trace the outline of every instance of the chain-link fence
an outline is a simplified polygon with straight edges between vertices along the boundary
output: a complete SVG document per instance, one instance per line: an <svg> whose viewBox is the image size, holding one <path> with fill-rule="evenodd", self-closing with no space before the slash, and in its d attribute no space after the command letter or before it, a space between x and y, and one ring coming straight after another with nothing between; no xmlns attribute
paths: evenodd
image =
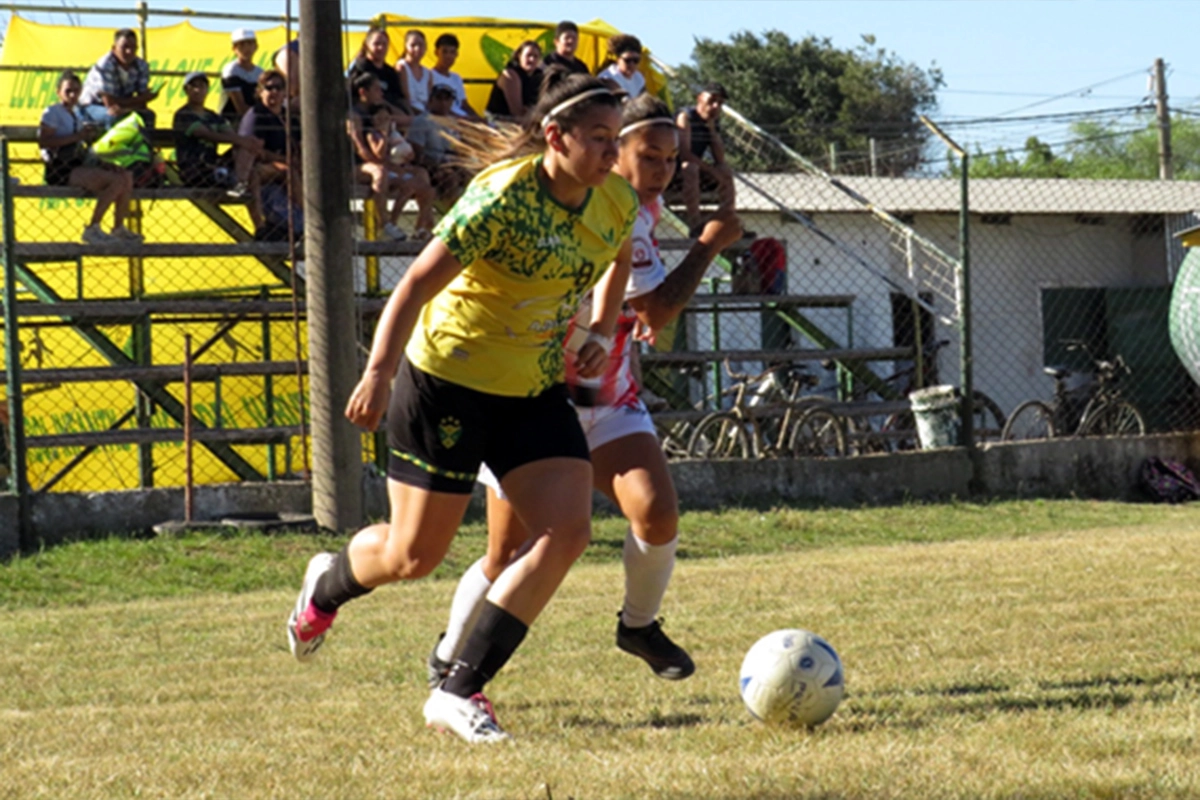
<svg viewBox="0 0 1200 800"><path fill-rule="evenodd" d="M908 395L918 388L966 383L963 324L971 328L970 364L976 442L1033 435L1184 430L1198 427L1196 389L1170 346L1167 324L1172 285L1185 256L1173 234L1195 223L1200 194L1190 182L997 179L969 181L969 196L957 178L886 178L832 173L798 155L727 105L720 128L730 164L754 166L736 173L737 211L753 235L721 254L685 313L642 354L643 372L667 446L674 455L859 455L918 446ZM303 263L294 276L289 246L255 243L246 207L212 191L167 188L138 192L127 225L148 244L93 247L78 241L95 204L80 191L44 186L36 147L27 141L11 147L13 254L17 268L18 348L29 482L32 490L97 490L180 484L183 479L183 338L191 334L197 368L192 404L199 427L194 475L201 482L304 475L304 312L293 315L292 285L303 298ZM368 297L390 290L412 258L379 252L356 263L356 286ZM658 233L668 267L678 264L690 243L682 199L674 192ZM731 447L698 428L714 412L735 412ZM971 303L965 307L961 244L963 211L968 222ZM1084 425L1105 404L1122 410L1122 420ZM1035 399L1045 402L1011 422L1013 412ZM375 439L366 436L367 458L375 460ZM355 238L373 238L371 224Z"/></svg>
<svg viewBox="0 0 1200 800"><path fill-rule="evenodd" d="M1200 186L1193 182L959 178L875 178L832 174L790 150L727 104L719 124L728 162L759 169L737 173L737 211L755 235L710 271L713 289L723 295L687 316L673 347L702 352L685 362L682 356L650 356L651 364L672 364L674 377L655 376L651 386L671 385L673 407L693 412L664 415L663 430L696 440L695 422L704 411L733 411L743 418L754 411L740 408L765 398L797 395L804 403L822 402L841 428L824 449L792 448L793 455L877 452L918 445L904 400L915 389L942 383L962 388L965 372L962 330L970 328L975 442L1000 439L1010 415L1029 400L1043 401L1010 425L1009 437L1193 430L1200 424L1196 387L1173 350L1167 328L1172 286L1185 254L1173 234L1196 223ZM722 363L728 357L733 373L756 375L774 364L788 363L789 381L774 387L741 384ZM738 426L758 441L758 455L778 450L778 422ZM711 435L700 434L700 444L718 455L756 450L751 444L715 447ZM968 308L962 300L964 260L971 280ZM964 236L970 237L966 259L959 248ZM780 249L787 255L776 264L772 253Z"/></svg>

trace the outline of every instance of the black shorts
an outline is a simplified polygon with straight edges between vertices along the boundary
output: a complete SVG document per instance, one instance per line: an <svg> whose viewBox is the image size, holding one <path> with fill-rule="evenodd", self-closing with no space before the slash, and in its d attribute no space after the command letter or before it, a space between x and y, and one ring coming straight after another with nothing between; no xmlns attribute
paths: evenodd
<svg viewBox="0 0 1200 800"><path fill-rule="evenodd" d="M481 462L486 462L498 480L514 468L543 459L563 457L589 460L589 448L564 384L556 384L535 397L508 397L484 393L426 374L404 359L394 383L388 415L389 478L427 490L463 494L471 494Z"/></svg>

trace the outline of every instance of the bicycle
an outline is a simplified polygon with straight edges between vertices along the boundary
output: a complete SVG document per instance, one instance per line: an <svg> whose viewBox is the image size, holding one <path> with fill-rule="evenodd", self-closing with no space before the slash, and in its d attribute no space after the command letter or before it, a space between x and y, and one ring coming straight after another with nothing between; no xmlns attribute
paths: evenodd
<svg viewBox="0 0 1200 800"><path fill-rule="evenodd" d="M726 359L725 370L737 383L721 394L734 397L731 408L706 415L696 426L688 446L691 458L707 458L826 457L844 455L845 443L841 427L835 415L819 407L829 400L818 396L802 395L805 389L815 387L819 381L801 365L787 364L774 366L755 376L734 372Z"/></svg>
<svg viewBox="0 0 1200 800"><path fill-rule="evenodd" d="M860 455L919 449L915 419L911 410L906 408L888 413L878 429L871 425L867 414L842 411L840 415L845 421L847 446L851 455ZM972 392L973 428L978 439L996 439L1000 437L1007 419L999 404L979 389ZM914 390L920 387L917 381L918 362L881 379L890 389L893 397L906 398ZM938 352L951 343L948 339L940 339L926 346L922 360L923 364L935 364ZM852 392L849 402L861 404L865 408L870 408L871 395L879 395L878 390L866 388Z"/></svg>
<svg viewBox="0 0 1200 800"><path fill-rule="evenodd" d="M1029 400L1018 406L1004 426L1001 438L1006 441L1047 439L1056 437L1081 436L1144 435L1146 426L1144 417L1134 405L1122 397L1116 385L1121 376L1131 374L1131 370L1119 354L1112 360L1098 359L1084 341L1062 340L1069 350L1082 350L1093 363L1093 382L1068 390L1067 381L1075 372L1068 368L1059 366L1045 367L1043 371L1055 380L1054 396L1049 403L1039 400Z"/></svg>

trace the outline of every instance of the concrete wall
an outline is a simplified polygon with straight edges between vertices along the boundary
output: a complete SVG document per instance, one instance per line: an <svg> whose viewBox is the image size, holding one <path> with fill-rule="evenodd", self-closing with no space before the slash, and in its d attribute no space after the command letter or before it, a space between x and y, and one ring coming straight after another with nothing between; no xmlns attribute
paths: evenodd
<svg viewBox="0 0 1200 800"><path fill-rule="evenodd" d="M795 460L683 462L670 465L683 508L709 508L750 503L855 506L960 497L1079 497L1135 501L1143 499L1137 484L1138 468L1151 455L1181 460L1200 473L1200 434L1166 434L1136 438L1104 439L1063 439L1046 442L993 444L980 450L973 466L966 450L955 449L819 461ZM155 489L129 492L57 494L35 498L32 510L34 540L49 545L94 535L139 533L165 521L183 519L182 489ZM196 500L199 517L210 519L266 512L306 513L311 510L310 486L299 482L229 484L199 487ZM0 496L0 559L18 550L16 500L11 496ZM376 519L386 516L385 482L373 477L363 485L368 514ZM473 506L481 509L482 495L477 492Z"/></svg>

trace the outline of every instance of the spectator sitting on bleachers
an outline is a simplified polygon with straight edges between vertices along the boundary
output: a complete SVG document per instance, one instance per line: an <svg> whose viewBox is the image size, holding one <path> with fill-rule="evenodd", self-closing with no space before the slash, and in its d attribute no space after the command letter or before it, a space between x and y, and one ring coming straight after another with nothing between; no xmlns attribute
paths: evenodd
<svg viewBox="0 0 1200 800"><path fill-rule="evenodd" d="M389 115L383 107L383 94L380 80L372 73L364 72L354 79L352 86L354 101L347 123L347 130L353 146L358 181L371 185L373 203L379 230L388 238L395 241L402 241L408 237L396 224L403 208L409 199L415 197L418 207L417 238L428 238L432 223L432 205L434 193L425 170L420 167L397 164L390 153L399 141L385 128L381 129L379 122L390 125ZM388 197L394 194L395 198L390 214L387 205Z"/></svg>
<svg viewBox="0 0 1200 800"><path fill-rule="evenodd" d="M263 150L263 142L256 138L238 135L225 117L204 107L209 88L209 78L203 72L193 72L184 77L184 87L187 104L175 112L173 122L176 150L176 161L182 181L186 186L230 188L232 193L235 179L234 154L236 148L240 148L257 157ZM257 172L251 169L247 179L249 193L258 194ZM235 148L218 156L217 145L221 143L232 144Z"/></svg>
<svg viewBox="0 0 1200 800"><path fill-rule="evenodd" d="M84 116L106 127L130 112L138 112L145 128L155 128L156 114L146 106L158 96L159 90L149 88L149 68L146 61L137 56L138 39L135 31L125 28L115 32L113 46L87 73L79 99Z"/></svg>
<svg viewBox="0 0 1200 800"><path fill-rule="evenodd" d="M416 113L425 112L432 84L432 70L425 68L421 63L427 51L427 41L423 31L413 29L407 32L404 39L405 45L403 57L397 61L396 70L400 79L400 88L410 108Z"/></svg>
<svg viewBox="0 0 1200 800"><path fill-rule="evenodd" d="M299 46L299 39L295 38L275 51L272 58L274 69L281 73L285 80L287 87L287 99L294 102L298 101L300 89Z"/></svg>
<svg viewBox="0 0 1200 800"><path fill-rule="evenodd" d="M255 93L258 80L263 70L253 60L258 48L257 38L254 30L247 28L234 30L231 36L233 50L237 57L223 66L221 73L221 91L218 101L218 112L235 125L241 117L255 102Z"/></svg>
<svg viewBox="0 0 1200 800"><path fill-rule="evenodd" d="M365 35L359 54L350 64L347 74L347 79L351 87L360 75L367 73L375 75L379 80L382 92L382 101L392 120L401 129L407 129L413 114L401 90L401 80L399 74L385 61L390 45L390 38L386 31L379 29L372 29Z"/></svg>
<svg viewBox="0 0 1200 800"><path fill-rule="evenodd" d="M451 113L455 116L479 122L483 120L468 102L462 77L451 70L458 57L459 41L455 35L447 33L439 36L435 43L435 52L436 62L432 70L432 86L447 85L454 90L456 99Z"/></svg>
<svg viewBox="0 0 1200 800"><path fill-rule="evenodd" d="M40 120L38 142L45 167L45 183L50 186L71 186L81 188L95 194L96 202L90 222L84 229L82 237L85 242L95 244L111 241L141 241L142 237L129 231L124 225L133 191L133 179L131 171L112 165L90 165L87 160L87 145L101 133L98 126L80 118L77 103L82 84L75 73L66 71L58 77L57 94L60 102L45 109ZM113 207L114 224L111 235L101 231L100 224L109 206Z"/></svg>
<svg viewBox="0 0 1200 800"><path fill-rule="evenodd" d="M727 98L727 93L721 84L713 82L706 85L696 98L696 104L680 111L676 120L680 133L680 164L674 186L681 186L686 210L686 221L693 236L697 235L703 222L700 210L701 191L715 191L718 196L718 213L734 210L735 192L733 174L726 161L719 123L722 107ZM704 160L709 155L712 161Z"/></svg>
<svg viewBox="0 0 1200 800"><path fill-rule="evenodd" d="M414 163L427 171L438 199L445 208L453 204L462 193L471 177L468 171L461 166L451 163L452 144L445 134L450 131L438 121L448 118L454 99L453 90L446 86L438 86L433 89L427 111L414 119L407 138L414 152Z"/></svg>
<svg viewBox="0 0 1200 800"><path fill-rule="evenodd" d="M259 80L257 101L242 118L237 132L240 136L262 140L262 150L256 153L241 147L235 148L235 173L238 183L234 190L249 192L251 171L256 171L261 184L286 182L291 177L291 196L296 207L302 207L302 191L299 125L299 115L292 112L290 131L285 122L284 98L287 92L287 83L282 73L273 69L264 71ZM265 224L259 193L250 192L249 211L257 232Z"/></svg>
<svg viewBox="0 0 1200 800"><path fill-rule="evenodd" d="M608 41L609 53L614 62L597 74L599 78L613 81L627 95L627 99L634 99L644 92L646 87L645 79L640 70L640 63L642 59L642 45L638 37L622 34L613 37Z"/></svg>
<svg viewBox="0 0 1200 800"><path fill-rule="evenodd" d="M486 110L492 117L509 121L522 122L538 101L543 73L541 66L541 49L535 41L526 40L518 46L493 86Z"/></svg>
<svg viewBox="0 0 1200 800"><path fill-rule="evenodd" d="M561 21L556 28L554 42L555 50L545 56L544 61L547 67L557 66L564 68L569 72L576 72L590 75L590 71L584 62L575 56L579 41L579 30L577 25L570 21Z"/></svg>

